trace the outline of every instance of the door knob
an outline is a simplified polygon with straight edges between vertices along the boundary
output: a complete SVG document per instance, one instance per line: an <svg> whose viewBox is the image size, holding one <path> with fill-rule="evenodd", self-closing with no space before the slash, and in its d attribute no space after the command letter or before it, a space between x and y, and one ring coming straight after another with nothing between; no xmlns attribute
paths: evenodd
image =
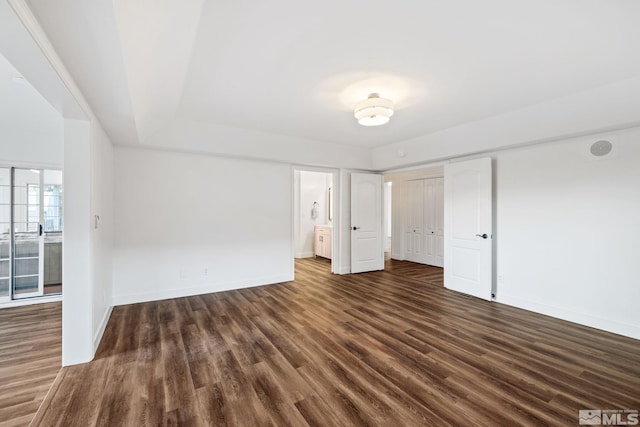
<svg viewBox="0 0 640 427"><path fill-rule="evenodd" d="M484 234L476 234L477 237L482 237L480 238L487 239L488 237L488 236L485 232Z"/></svg>
<svg viewBox="0 0 640 427"><path fill-rule="evenodd" d="M354 230L359 230L360 228L361 227L357 227L353 226L352 229L352 230L356 231Z"/></svg>

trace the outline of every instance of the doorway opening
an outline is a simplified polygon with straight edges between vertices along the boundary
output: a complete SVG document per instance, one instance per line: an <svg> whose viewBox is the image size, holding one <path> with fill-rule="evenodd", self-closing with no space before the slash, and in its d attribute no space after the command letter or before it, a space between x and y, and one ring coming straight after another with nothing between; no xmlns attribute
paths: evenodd
<svg viewBox="0 0 640 427"><path fill-rule="evenodd" d="M495 299L495 287L492 282L493 225L492 202L492 159L487 156L473 159L450 162L445 165L428 169L407 171L386 175L384 180L393 182L392 191L392 259L409 261L417 265L421 264L436 267L443 273L442 285L448 289L490 301Z"/></svg>
<svg viewBox="0 0 640 427"><path fill-rule="evenodd" d="M385 248L385 258L400 261L406 261L431 267L444 268L444 167L429 168L385 175L385 229L388 235L387 240L390 254Z"/></svg>
<svg viewBox="0 0 640 427"><path fill-rule="evenodd" d="M384 183L384 192L383 196L384 210L384 224L383 228L384 232L384 259L387 260L391 259L392 237L392 187L393 183L389 181Z"/></svg>
<svg viewBox="0 0 640 427"><path fill-rule="evenodd" d="M26 301L45 296L61 295L62 291L63 190L61 170L34 168L0 167L0 302L7 303L18 301Z"/></svg>
<svg viewBox="0 0 640 427"><path fill-rule="evenodd" d="M334 204L336 191L337 175L334 171L321 169L300 167L294 169L294 234L294 259L313 263L318 268L325 269L331 272L335 272L334 263L337 253L335 249L337 223Z"/></svg>

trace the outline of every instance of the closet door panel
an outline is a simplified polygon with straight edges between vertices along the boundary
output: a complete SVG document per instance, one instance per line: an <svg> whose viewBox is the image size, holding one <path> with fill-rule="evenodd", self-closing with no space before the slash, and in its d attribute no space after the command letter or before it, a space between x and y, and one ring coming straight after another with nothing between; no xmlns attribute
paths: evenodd
<svg viewBox="0 0 640 427"><path fill-rule="evenodd" d="M414 234L413 229L413 186L411 182L405 182L404 185L403 213L404 217L403 242L404 240L404 259L410 261L414 261L414 249L413 251L414 243L413 238Z"/></svg>
<svg viewBox="0 0 640 427"><path fill-rule="evenodd" d="M424 182L424 203L423 203L425 226L424 238L425 244L425 263L432 265L435 263L435 215L434 217L435 209L435 198L436 184L435 179L426 179Z"/></svg>
<svg viewBox="0 0 640 427"><path fill-rule="evenodd" d="M411 201L412 205L411 209L412 215L413 247L413 257L412 261L421 263L425 263L425 241L424 237L425 233L424 198L424 180L411 181Z"/></svg>

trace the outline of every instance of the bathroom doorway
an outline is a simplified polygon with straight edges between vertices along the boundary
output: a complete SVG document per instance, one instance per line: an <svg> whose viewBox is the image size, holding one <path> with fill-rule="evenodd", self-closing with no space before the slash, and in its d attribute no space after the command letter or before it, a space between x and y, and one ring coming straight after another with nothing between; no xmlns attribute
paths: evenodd
<svg viewBox="0 0 640 427"><path fill-rule="evenodd" d="M319 266L333 272L333 261L335 257L335 236L334 229L335 219L334 204L336 179L333 172L314 169L299 169L295 168L294 176L294 259L299 260L313 261Z"/></svg>

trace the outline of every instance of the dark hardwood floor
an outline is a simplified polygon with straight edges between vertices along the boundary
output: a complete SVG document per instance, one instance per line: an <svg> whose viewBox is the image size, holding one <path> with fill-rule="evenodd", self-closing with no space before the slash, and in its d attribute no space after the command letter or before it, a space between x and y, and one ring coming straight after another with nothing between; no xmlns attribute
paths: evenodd
<svg viewBox="0 0 640 427"><path fill-rule="evenodd" d="M58 294L62 293L62 287L61 283L56 285L45 285L44 288L44 292L42 292L46 295L53 294Z"/></svg>
<svg viewBox="0 0 640 427"><path fill-rule="evenodd" d="M0 427L19 426L27 426L30 422L41 404L61 367L61 302L0 309Z"/></svg>
<svg viewBox="0 0 640 427"><path fill-rule="evenodd" d="M295 282L115 308L94 362L64 369L33 423L37 426L158 426L162 425L209 426L365 426L455 426L578 425L578 409L640 409L640 341L627 338L447 291L442 286L442 270L393 260L385 271L344 276L330 275L327 261L310 259L297 261Z"/></svg>

